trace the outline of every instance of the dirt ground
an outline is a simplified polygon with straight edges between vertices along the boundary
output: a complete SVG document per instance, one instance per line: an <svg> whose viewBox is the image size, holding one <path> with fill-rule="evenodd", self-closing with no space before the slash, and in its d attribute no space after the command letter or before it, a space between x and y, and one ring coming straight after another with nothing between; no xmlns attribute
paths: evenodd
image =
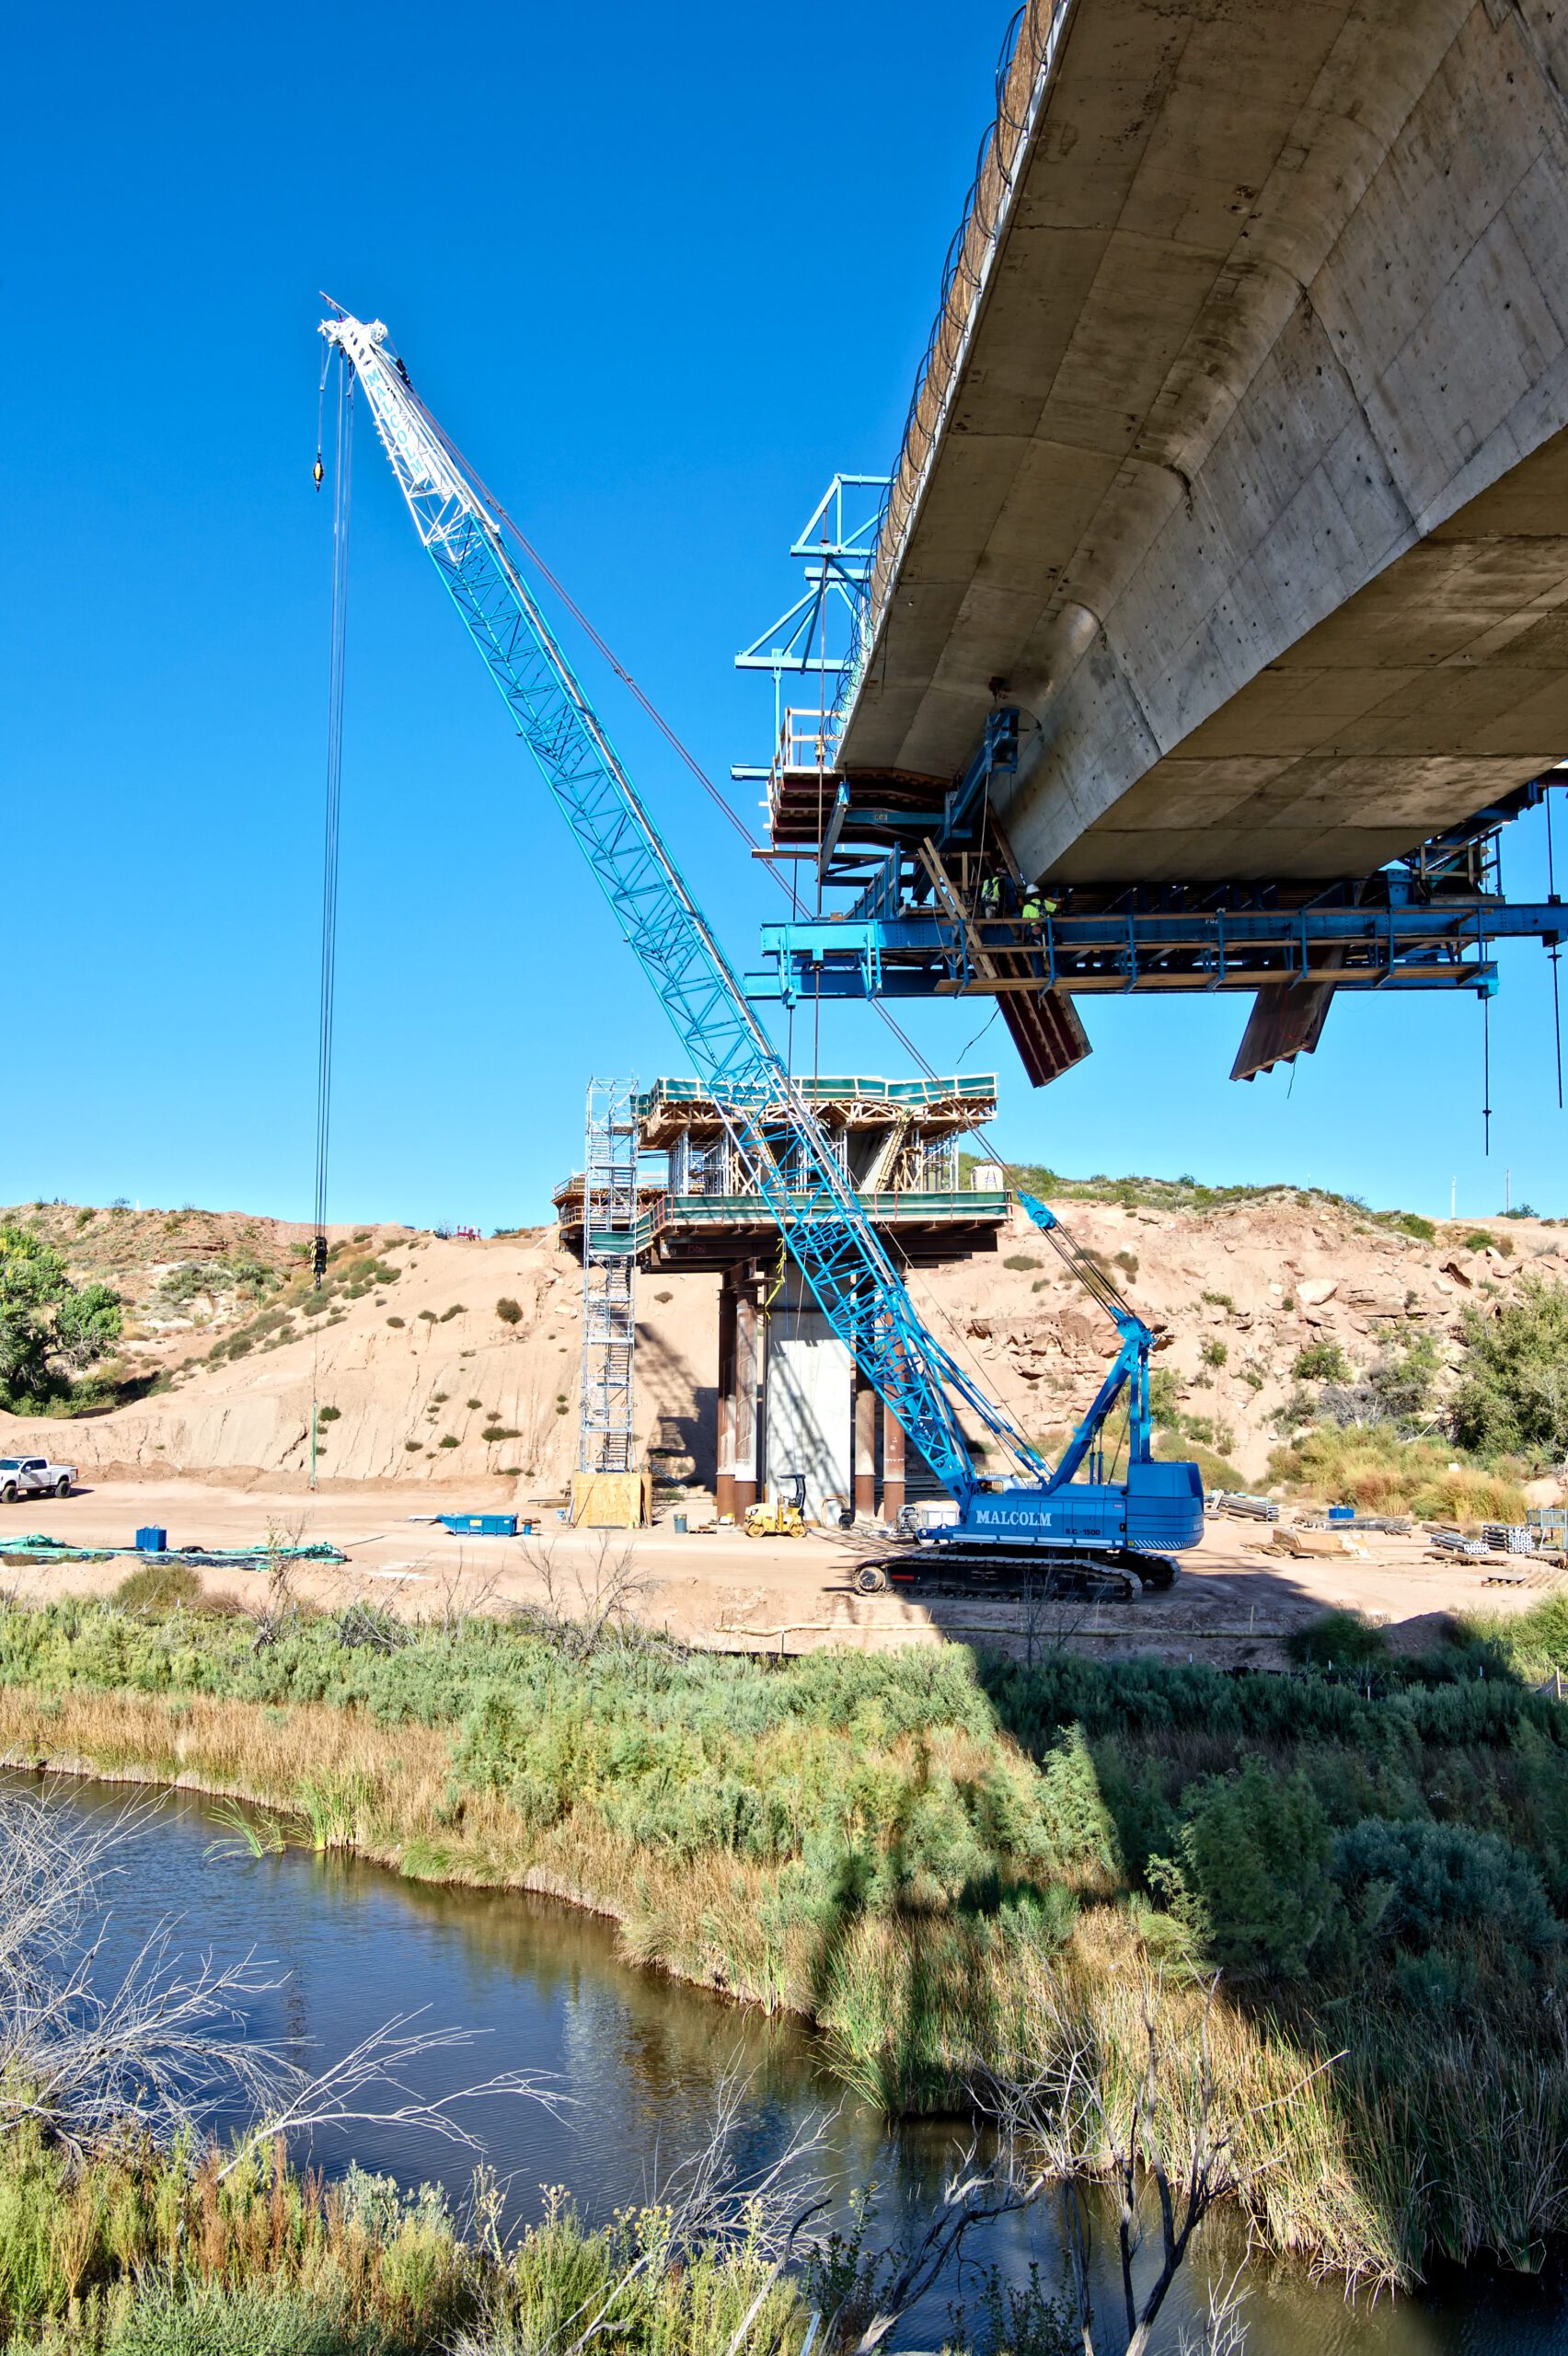
<svg viewBox="0 0 1568 2356"><path fill-rule="evenodd" d="M455 1538L421 1516L474 1509L473 1494L433 1494L430 1483L367 1483L317 1496L189 1479L92 1484L68 1500L25 1500L0 1510L0 1549L32 1532L83 1544L131 1545L137 1526L165 1525L171 1547L227 1548L260 1542L331 1541L349 1556L343 1566L303 1566L296 1576L300 1594L331 1607L363 1597L414 1617L545 1600L553 1588L559 1606L578 1614L617 1581L629 1581L636 1614L687 1642L725 1649L791 1654L839 1643L872 1650L908 1643L974 1642L1017 1651L1062 1642L1099 1657L1136 1652L1226 1667L1280 1665L1288 1630L1331 1607L1355 1607L1387 1626L1396 1647L1416 1650L1430 1643L1443 1613L1520 1610L1540 1599L1542 1572L1527 1584L1493 1584L1523 1569L1505 1560L1428 1559L1421 1539L1364 1535L1360 1553L1287 1561L1267 1553L1268 1528L1228 1519L1211 1522L1174 1588L1134 1605L1078 1602L1030 1607L1018 1598L954 1593L857 1595L849 1578L855 1563L878 1547L874 1530L758 1541L724 1528L679 1535L667 1519L638 1534L572 1531L548 1511L534 1540ZM6 1564L3 1582L20 1600L110 1591L136 1563L121 1556L107 1563L35 1567ZM266 1595L265 1573L227 1567L202 1573L205 1585L258 1606Z"/></svg>

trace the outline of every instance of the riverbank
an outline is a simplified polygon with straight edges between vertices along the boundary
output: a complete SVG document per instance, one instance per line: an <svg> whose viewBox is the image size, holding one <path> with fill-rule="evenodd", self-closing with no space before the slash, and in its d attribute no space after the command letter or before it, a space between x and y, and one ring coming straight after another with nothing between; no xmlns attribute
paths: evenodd
<svg viewBox="0 0 1568 2356"><path fill-rule="evenodd" d="M573 1639L488 1622L409 1633L364 1613L289 1621L259 1647L251 1621L179 1611L160 1620L73 1603L0 1615L0 1746L11 1761L202 1787L268 1810L255 1834L358 1852L411 1877L545 1890L616 1917L628 1958L817 2022L841 2074L894 2108L961 2103L979 2073L1030 2076L1073 2055L1090 2057L1114 2117L1140 2078L1150 1984L1177 2147L1194 2131L1204 2045L1267 2242L1357 2279L1408 2279L1429 2249L1532 2263L1563 2216L1564 2059L1553 2027L1568 1849L1568 1789L1559 1708L1460 1651L1420 1678L1384 1670L1378 1699L1317 1676L1297 1683L1131 1664L1113 1671L1058 1656L1033 1674L981 1665L961 1650L869 1660L825 1654L777 1669L623 1640L572 1657ZM1228 1973L1212 2004L1205 1992L1214 1962Z"/></svg>

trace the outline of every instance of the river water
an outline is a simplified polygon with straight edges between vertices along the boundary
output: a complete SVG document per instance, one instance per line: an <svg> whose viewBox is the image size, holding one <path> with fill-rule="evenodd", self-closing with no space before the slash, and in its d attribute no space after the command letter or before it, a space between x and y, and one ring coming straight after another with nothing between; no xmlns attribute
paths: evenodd
<svg viewBox="0 0 1568 2356"><path fill-rule="evenodd" d="M110 1917L103 1968L111 1970L161 1923L175 1923L175 1946L227 1963L253 1951L276 1986L248 2008L253 2033L290 2043L320 2066L396 2015L420 2010L420 2026L481 2031L475 2048L425 2058L409 2075L421 2096L455 2088L503 2069L547 2073L561 2098L557 2111L513 2096L478 2101L463 2114L505 2185L513 2219L537 2215L545 2185L564 2185L591 2218L647 2197L661 2176L707 2135L721 2081L737 2066L746 2073L745 2158L763 2163L811 2115L831 2113L821 2165L839 2204L873 2184L880 2236L891 2238L934 2197L957 2131L933 2121L890 2131L872 2109L846 2097L823 2067L809 2032L617 1960L613 1927L551 1900L411 1885L376 1867L292 1851L254 1859L201 1798L174 1795L136 1804L141 1824L102 1894ZM1246 2348L1262 2356L1568 2356L1568 2282L1457 2271L1412 2297L1354 2304L1286 2269L1252 2266ZM406 2182L441 2181L461 2199L475 2158L421 2131L378 2123L317 2139L313 2158L334 2173L352 2158ZM1051 2216L1003 2225L977 2255L1016 2276L1036 2257L1048 2282L1058 2266ZM48 1787L56 1804L95 1817L128 1807L124 1788L54 1780ZM949 2318L946 2292L907 2318L895 2346L939 2348ZM1205 2283L1201 2260L1180 2303L1173 2296L1159 2345L1171 2349Z"/></svg>

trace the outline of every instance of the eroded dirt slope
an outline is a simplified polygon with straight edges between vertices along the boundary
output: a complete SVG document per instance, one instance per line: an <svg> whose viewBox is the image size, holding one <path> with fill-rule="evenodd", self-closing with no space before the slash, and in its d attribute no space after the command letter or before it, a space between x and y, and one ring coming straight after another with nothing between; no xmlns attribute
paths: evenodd
<svg viewBox="0 0 1568 2356"><path fill-rule="evenodd" d="M231 1480L305 1479L312 1398L320 1402L320 1475L330 1483L460 1479L492 1495L559 1490L574 1460L579 1360L579 1271L547 1228L469 1242L393 1228L335 1229L329 1285L310 1288L307 1230L248 1215L26 1206L12 1213L58 1243L78 1276L110 1280L126 1301L125 1367L149 1392L106 1415L25 1423L0 1415L0 1440L72 1458L98 1478L221 1472ZM1282 1192L1199 1212L1074 1201L1068 1223L1147 1318L1170 1329L1158 1364L1171 1369L1183 1412L1207 1422L1215 1450L1257 1479L1277 1438L1272 1416L1296 1386L1295 1361L1312 1342L1336 1342L1356 1373L1414 1329L1431 1333L1446 1365L1458 1360L1462 1309L1501 1306L1528 1268L1568 1281L1568 1230L1526 1219L1490 1222L1491 1244L1475 1247L1463 1222L1425 1242L1343 1207ZM1069 1427L1091 1397L1113 1344L1108 1325L1063 1272L1046 1242L1016 1213L997 1253L913 1278L915 1297L939 1334L1037 1436ZM712 1470L717 1278L654 1271L640 1278L639 1429L673 1476Z"/></svg>

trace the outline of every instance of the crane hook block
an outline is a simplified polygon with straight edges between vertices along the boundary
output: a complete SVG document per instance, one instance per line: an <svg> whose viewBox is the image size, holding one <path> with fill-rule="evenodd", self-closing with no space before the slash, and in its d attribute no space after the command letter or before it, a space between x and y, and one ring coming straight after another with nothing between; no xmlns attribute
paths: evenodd
<svg viewBox="0 0 1568 2356"><path fill-rule="evenodd" d="M321 487L324 478L324 467L319 448L316 457L313 472L313 479L318 491Z"/></svg>
<svg viewBox="0 0 1568 2356"><path fill-rule="evenodd" d="M314 1239L312 1260L315 1288L319 1289L328 1265L329 1248L326 1235L318 1232Z"/></svg>

